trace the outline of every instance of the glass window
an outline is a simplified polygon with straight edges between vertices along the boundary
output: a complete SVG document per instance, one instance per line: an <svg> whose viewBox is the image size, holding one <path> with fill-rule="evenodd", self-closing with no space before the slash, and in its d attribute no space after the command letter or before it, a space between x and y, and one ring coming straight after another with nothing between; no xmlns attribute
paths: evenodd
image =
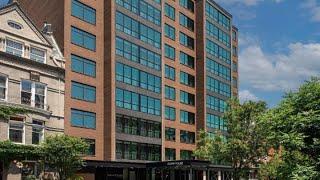
<svg viewBox="0 0 320 180"><path fill-rule="evenodd" d="M78 56L72 54L71 57L71 67L72 71L83 74L88 76L95 77L96 75L96 64L95 62L85 58Z"/></svg>
<svg viewBox="0 0 320 180"><path fill-rule="evenodd" d="M158 54L144 48L125 40L121 38L117 37L116 40L116 55L118 55L127 59L134 62L139 63L145 66L156 70L160 70L161 68L161 56Z"/></svg>
<svg viewBox="0 0 320 180"><path fill-rule="evenodd" d="M194 159L194 156L192 155L192 151L184 150L180 150L180 159L183 160L190 160Z"/></svg>
<svg viewBox="0 0 320 180"><path fill-rule="evenodd" d="M227 66L222 65L211 59L207 58L206 61L206 70L212 73L229 81L231 80L231 72L230 68L226 67Z"/></svg>
<svg viewBox="0 0 320 180"><path fill-rule="evenodd" d="M192 132L181 130L180 133L180 141L181 143L194 144L195 142L195 134L196 133Z"/></svg>
<svg viewBox="0 0 320 180"><path fill-rule="evenodd" d="M72 81L72 85L71 94L72 98L76 99L81 100L92 102L95 102L96 100L96 88L92 86L87 85Z"/></svg>
<svg viewBox="0 0 320 180"><path fill-rule="evenodd" d="M174 47L167 45L169 44L165 44L165 57L171 59L171 60L175 60L175 48L172 48Z"/></svg>
<svg viewBox="0 0 320 180"><path fill-rule="evenodd" d="M180 52L180 64L182 64L191 68L194 69L194 63L195 65L194 59L195 58L181 51Z"/></svg>
<svg viewBox="0 0 320 180"><path fill-rule="evenodd" d="M157 122L150 121L139 118L118 114L117 113L116 120L117 132L119 133L123 133L128 134L141 136L148 137L157 138L161 138L161 124Z"/></svg>
<svg viewBox="0 0 320 180"><path fill-rule="evenodd" d="M154 7L148 3L144 1L140 0L116 0L116 3L121 6L136 14L145 19L155 24L160 26L161 24L161 11Z"/></svg>
<svg viewBox="0 0 320 180"><path fill-rule="evenodd" d="M128 91L117 88L116 91L116 106L122 108L130 109L131 110L138 111L158 116L161 116L161 103L159 99L157 99Z"/></svg>
<svg viewBox="0 0 320 180"><path fill-rule="evenodd" d="M32 123L32 144L36 144L37 145L41 143L44 139L44 122L36 120L33 120Z"/></svg>
<svg viewBox="0 0 320 180"><path fill-rule="evenodd" d="M38 62L45 63L46 59L46 52L43 50L42 50L35 48L31 47L30 50L30 59Z"/></svg>
<svg viewBox="0 0 320 180"><path fill-rule="evenodd" d="M71 42L74 44L90 50L95 51L96 49L96 36L94 35L79 29L74 27L71 27Z"/></svg>
<svg viewBox="0 0 320 180"><path fill-rule="evenodd" d="M7 84L8 80L7 76L3 75L0 74L0 100L6 100L7 98L6 99L7 95Z"/></svg>
<svg viewBox="0 0 320 180"><path fill-rule="evenodd" d="M237 41L237 33L234 29L232 32L232 39L235 41Z"/></svg>
<svg viewBox="0 0 320 180"><path fill-rule="evenodd" d="M167 24L165 24L165 36L171 39L171 40L175 40L175 28Z"/></svg>
<svg viewBox="0 0 320 180"><path fill-rule="evenodd" d="M195 77L189 74L182 71L180 71L180 83L191 87L195 87Z"/></svg>
<svg viewBox="0 0 320 180"><path fill-rule="evenodd" d="M180 24L181 25L192 31L194 31L194 21L185 15L181 13L180 14L179 18Z"/></svg>
<svg viewBox="0 0 320 180"><path fill-rule="evenodd" d="M180 37L179 35L180 39L180 44L181 44L191 49L194 49L194 39L181 32L180 33Z"/></svg>
<svg viewBox="0 0 320 180"><path fill-rule="evenodd" d="M71 14L76 17L82 19L82 20L87 22L91 24L95 24L96 22L96 10L76 0L72 0Z"/></svg>
<svg viewBox="0 0 320 180"><path fill-rule="evenodd" d="M71 109L71 124L72 126L85 128L94 129L96 128L96 114L91 112L84 111L75 109Z"/></svg>
<svg viewBox="0 0 320 180"><path fill-rule="evenodd" d="M174 132L177 131L173 128L170 128L166 127L165 130L165 137L166 141L175 141L175 137L176 133Z"/></svg>
<svg viewBox="0 0 320 180"><path fill-rule="evenodd" d="M21 83L21 104L23 104L31 106L42 109L45 109L46 107L45 103L46 97L45 98L46 92L46 85L39 83L34 82L26 80L22 80Z"/></svg>
<svg viewBox="0 0 320 180"><path fill-rule="evenodd" d="M195 124L195 114L187 111L181 110L180 113L180 122L188 124Z"/></svg>
<svg viewBox="0 0 320 180"><path fill-rule="evenodd" d="M157 76L144 72L130 66L125 65L121 63L116 63L116 80L128 84L146 89L154 92L159 93L161 92L161 78Z"/></svg>
<svg viewBox="0 0 320 180"><path fill-rule="evenodd" d="M229 18L223 14L223 13L219 11L213 6L208 2L207 1L205 6L206 12L206 14L207 16L215 21L225 28L226 30L230 30L231 23L230 22L230 18Z"/></svg>
<svg viewBox="0 0 320 180"><path fill-rule="evenodd" d="M161 33L143 24L142 24L128 16L123 14L119 12L116 12L116 29L125 33L138 39L157 48L161 48Z"/></svg>
<svg viewBox="0 0 320 180"><path fill-rule="evenodd" d="M166 3L165 6L165 15L174 21L175 21L175 8L174 8Z"/></svg>
<svg viewBox="0 0 320 180"><path fill-rule="evenodd" d="M195 95L193 94L188 93L184 91L180 91L180 101L181 103L190 105L194 106L195 104Z"/></svg>
<svg viewBox="0 0 320 180"><path fill-rule="evenodd" d="M207 95L206 100L206 107L219 112L225 112L227 107L227 103L225 101L213 96Z"/></svg>
<svg viewBox="0 0 320 180"><path fill-rule="evenodd" d="M180 1L180 6L181 6L187 9L192 12L194 12L194 2L191 0L180 0L179 3Z"/></svg>
<svg viewBox="0 0 320 180"><path fill-rule="evenodd" d="M225 96L230 97L231 97L231 86L218 80L216 80L216 79L209 76L207 76L206 85L207 90L218 93Z"/></svg>
<svg viewBox="0 0 320 180"><path fill-rule="evenodd" d="M165 160L176 160L176 150L175 149L165 148Z"/></svg>
<svg viewBox="0 0 320 180"><path fill-rule="evenodd" d="M96 144L95 139L84 139L85 141L89 146L88 151L86 155L93 156L95 155L96 146L94 145Z"/></svg>
<svg viewBox="0 0 320 180"><path fill-rule="evenodd" d="M175 68L171 67L172 66L165 65L165 77L174 81L175 79Z"/></svg>
<svg viewBox="0 0 320 180"><path fill-rule="evenodd" d="M166 99L175 100L176 96L176 93L175 88L171 87L166 85L165 88L165 97Z"/></svg>
<svg viewBox="0 0 320 180"><path fill-rule="evenodd" d="M25 137L24 130L24 124L23 122L15 121L9 121L9 140L15 143L24 143L24 135Z"/></svg>
<svg viewBox="0 0 320 180"><path fill-rule="evenodd" d="M23 44L18 42L7 39L6 40L6 52L13 55L21 57L23 56Z"/></svg>
<svg viewBox="0 0 320 180"><path fill-rule="evenodd" d="M174 121L176 118L176 112L175 108L167 106L165 106L165 118L168 120Z"/></svg>

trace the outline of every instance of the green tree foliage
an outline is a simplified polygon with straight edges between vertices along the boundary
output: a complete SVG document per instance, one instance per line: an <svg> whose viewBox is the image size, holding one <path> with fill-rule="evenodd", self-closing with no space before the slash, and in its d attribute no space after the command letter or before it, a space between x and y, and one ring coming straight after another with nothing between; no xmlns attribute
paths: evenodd
<svg viewBox="0 0 320 180"><path fill-rule="evenodd" d="M250 101L240 104L239 101L234 99L228 103L229 109L225 114L224 118L227 128L227 139L225 142L221 137L221 133L218 133L215 137L210 139L204 132L200 133L198 146L194 153L198 159L202 159L209 160L216 163L230 163L234 169L234 179L240 179L240 177L248 177L248 173L249 169L260 164L261 157L265 157L266 155L267 143L264 128L261 126L259 118L267 110L265 102L254 102Z"/></svg>
<svg viewBox="0 0 320 180"><path fill-rule="evenodd" d="M57 170L59 174L60 179L63 180L70 178L72 178L77 170L80 169L83 164L82 156L88 151L88 144L84 140L77 138L64 135L59 135L61 136L56 136L48 137L43 144L44 151L45 157L45 162L51 167Z"/></svg>
<svg viewBox="0 0 320 180"><path fill-rule="evenodd" d="M289 177L292 179L320 179L320 165L319 161L320 157L320 80L317 78L313 78L301 86L298 91L288 93L277 107L271 110L264 115L263 122L266 132L268 132L268 141L272 144L275 149L281 149L281 157L283 162L278 166L276 174L278 179L286 179ZM272 163L266 164L272 166Z"/></svg>

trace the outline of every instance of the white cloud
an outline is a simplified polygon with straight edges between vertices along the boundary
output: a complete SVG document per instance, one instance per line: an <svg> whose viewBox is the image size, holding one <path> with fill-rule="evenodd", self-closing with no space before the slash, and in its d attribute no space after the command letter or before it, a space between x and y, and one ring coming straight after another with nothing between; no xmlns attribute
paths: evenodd
<svg viewBox="0 0 320 180"><path fill-rule="evenodd" d="M267 1L269 0L216 0L218 3L230 5L238 4L242 4L248 6L253 6L258 5L260 2ZM285 1L283 0L272 0L276 3L279 3Z"/></svg>
<svg viewBox="0 0 320 180"><path fill-rule="evenodd" d="M301 3L302 8L307 9L311 15L311 20L316 22L320 22L320 3L317 2L317 0L306 0Z"/></svg>
<svg viewBox="0 0 320 180"><path fill-rule="evenodd" d="M320 76L320 43L311 44L295 43L290 44L286 47L287 53L268 54L264 52L257 42L258 41L250 41L246 41L246 46L241 46L245 49L240 49L239 60L240 82L242 85L265 91L285 91L297 88L302 81L310 78L310 76Z"/></svg>
<svg viewBox="0 0 320 180"><path fill-rule="evenodd" d="M239 98L241 103L243 103L243 102L251 100L252 101L257 101L260 99L248 90L242 90L240 91L239 92Z"/></svg>

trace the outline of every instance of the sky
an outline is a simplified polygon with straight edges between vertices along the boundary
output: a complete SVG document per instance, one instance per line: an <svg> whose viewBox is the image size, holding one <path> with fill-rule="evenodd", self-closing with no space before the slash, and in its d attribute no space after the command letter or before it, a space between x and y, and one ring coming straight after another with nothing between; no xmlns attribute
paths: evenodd
<svg viewBox="0 0 320 180"><path fill-rule="evenodd" d="M240 88L239 93L241 101L252 100L262 100L267 102L270 107L272 107L279 103L285 92L296 91L300 84L307 80L312 76L320 76L320 0L216 0L218 3L233 15L233 23L239 28L239 76ZM0 0L1 5L9 0Z"/></svg>
<svg viewBox="0 0 320 180"><path fill-rule="evenodd" d="M267 102L270 108L276 106L286 92L296 91L301 83L307 80L312 76L320 76L320 0L216 0L218 3L233 15L233 23L239 28L239 64L240 88L239 93L241 101L250 100L262 100Z"/></svg>

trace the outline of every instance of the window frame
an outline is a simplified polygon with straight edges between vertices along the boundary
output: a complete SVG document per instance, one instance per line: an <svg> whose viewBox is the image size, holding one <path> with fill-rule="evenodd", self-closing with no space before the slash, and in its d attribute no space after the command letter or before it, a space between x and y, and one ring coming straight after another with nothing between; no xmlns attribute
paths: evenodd
<svg viewBox="0 0 320 180"><path fill-rule="evenodd" d="M7 101L8 99L8 89L9 77L7 75L3 74L0 73L0 76L5 78L5 87L0 87L5 89L4 98L5 99L1 99L0 97L0 101Z"/></svg>

